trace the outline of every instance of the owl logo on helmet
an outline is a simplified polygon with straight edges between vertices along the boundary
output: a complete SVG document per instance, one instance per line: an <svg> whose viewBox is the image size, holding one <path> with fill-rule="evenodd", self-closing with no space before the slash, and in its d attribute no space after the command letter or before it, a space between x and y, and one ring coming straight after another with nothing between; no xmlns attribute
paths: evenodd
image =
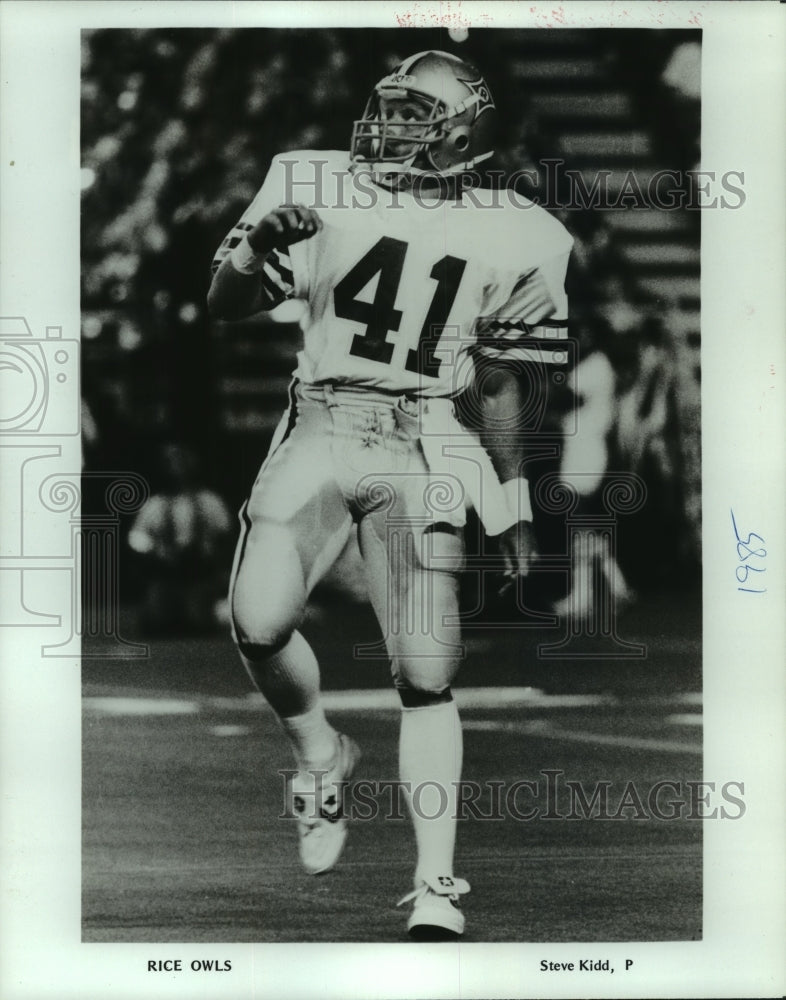
<svg viewBox="0 0 786 1000"><path fill-rule="evenodd" d="M356 169L362 167L377 175L410 178L420 175L452 176L470 170L493 155L493 134L495 123L495 106L488 86L475 68L454 55L438 51L426 51L411 56L377 84L369 99L363 117L354 123L351 146L351 161Z"/></svg>

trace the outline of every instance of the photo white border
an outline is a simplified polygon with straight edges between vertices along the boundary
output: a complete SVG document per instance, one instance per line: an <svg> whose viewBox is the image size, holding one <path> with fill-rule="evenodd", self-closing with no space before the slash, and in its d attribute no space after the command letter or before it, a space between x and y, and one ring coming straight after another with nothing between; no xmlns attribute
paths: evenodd
<svg viewBox="0 0 786 1000"><path fill-rule="evenodd" d="M785 102L786 94L786 10L777 3L722 4L707 2L525 4L411 3L15 2L0 3L0 260L0 316L24 315L36 336L58 324L67 338L79 338L79 124L80 30L85 27L397 26L703 28L703 169L744 171L745 206L736 211L705 211L702 218L702 299L705 778L745 781L746 815L738 821L704 823L704 936L702 942L592 945L465 944L440 948L421 945L112 945L80 943L80 687L77 661L40 658L41 630L0 629L2 899L0 993L4 1000L172 997L561 997L590 996L709 997L781 996L786 989L784 825L786 687L784 683L784 375L786 371L786 198ZM767 595L737 591L735 541L728 513L732 507L742 527L767 538ZM538 972L540 958L567 961L581 957L634 958L633 970L605 979ZM234 970L225 976L147 974L147 958L230 958ZM62 438L63 472L76 473L80 466L79 440ZM5 482L2 497L4 515L19 507L19 487Z"/></svg>

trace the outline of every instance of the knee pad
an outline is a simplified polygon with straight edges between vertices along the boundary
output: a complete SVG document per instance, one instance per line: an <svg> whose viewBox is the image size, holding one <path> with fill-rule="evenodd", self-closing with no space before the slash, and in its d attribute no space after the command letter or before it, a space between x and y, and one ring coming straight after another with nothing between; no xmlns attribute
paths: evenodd
<svg viewBox="0 0 786 1000"><path fill-rule="evenodd" d="M234 601L231 610L232 637L239 651L251 661L263 661L281 650L289 642L295 627L295 622L282 617L278 618L261 614L250 620L248 614L238 616Z"/></svg>
<svg viewBox="0 0 786 1000"><path fill-rule="evenodd" d="M288 634L279 636L272 640L262 642L258 642L235 636L235 643L240 653L247 659L253 662L263 662L277 653L287 645L292 634L291 630Z"/></svg>
<svg viewBox="0 0 786 1000"><path fill-rule="evenodd" d="M419 536L415 547L416 565L427 571L445 572L453 574L461 572L465 565L465 558L463 530L447 522L442 521L427 526Z"/></svg>
<svg viewBox="0 0 786 1000"><path fill-rule="evenodd" d="M407 684L401 683L396 686L403 708L418 708L447 703L453 701L452 689L448 686L440 690L429 690L413 687Z"/></svg>

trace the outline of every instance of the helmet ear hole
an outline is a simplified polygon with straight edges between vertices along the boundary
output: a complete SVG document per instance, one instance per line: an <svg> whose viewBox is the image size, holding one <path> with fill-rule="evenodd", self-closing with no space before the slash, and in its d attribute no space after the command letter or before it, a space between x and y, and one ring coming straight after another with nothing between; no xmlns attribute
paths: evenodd
<svg viewBox="0 0 786 1000"><path fill-rule="evenodd" d="M470 142L469 130L465 127L461 127L453 130L450 135L449 140L450 144L459 152L464 152L468 149Z"/></svg>

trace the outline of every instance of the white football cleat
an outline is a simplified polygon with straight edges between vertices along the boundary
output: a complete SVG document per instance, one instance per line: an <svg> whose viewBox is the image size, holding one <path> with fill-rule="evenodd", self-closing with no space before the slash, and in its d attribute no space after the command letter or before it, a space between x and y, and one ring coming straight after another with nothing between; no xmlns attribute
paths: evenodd
<svg viewBox="0 0 786 1000"><path fill-rule="evenodd" d="M316 767L299 771L293 778L291 783L292 811L298 822L299 846L300 859L306 871L316 876L333 868L341 854L347 835L347 821L342 808L345 789L361 756L359 748L353 740L344 734L337 734L337 751L333 762L321 768Z"/></svg>
<svg viewBox="0 0 786 1000"><path fill-rule="evenodd" d="M407 924L407 928L412 938L419 941L444 941L455 940L464 932L465 920L459 906L459 896L470 891L469 883L464 880L446 876L425 879L410 893L403 897L397 905L413 902L413 908Z"/></svg>

